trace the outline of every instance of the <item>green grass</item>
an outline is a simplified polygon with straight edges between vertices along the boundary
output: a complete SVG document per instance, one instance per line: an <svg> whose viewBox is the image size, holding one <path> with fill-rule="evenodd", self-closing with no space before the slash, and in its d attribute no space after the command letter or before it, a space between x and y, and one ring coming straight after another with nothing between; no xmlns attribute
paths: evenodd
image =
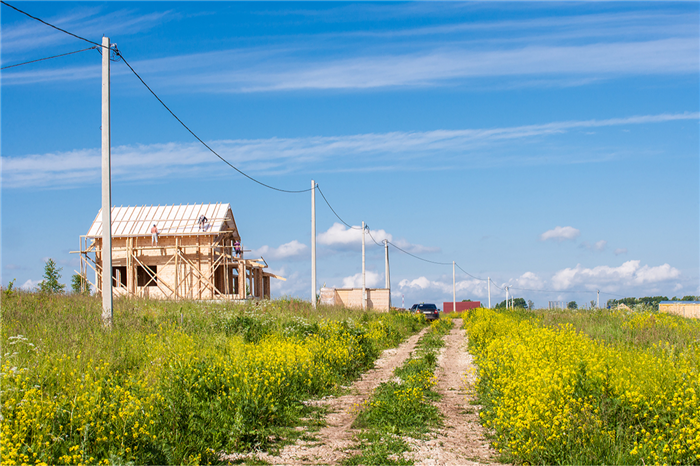
<svg viewBox="0 0 700 466"><path fill-rule="evenodd" d="M143 464L216 463L220 452L275 448L294 440L294 426L319 423L321 414L303 405L302 401L333 393L368 368L383 349L393 346L426 324L407 314L366 312L336 307L313 309L308 302L286 299L237 305L229 303L177 302L115 299L113 328L105 330L101 321L101 300L96 297L15 292L3 296L0 339L3 354L0 388L2 396L0 451L4 464L14 462Z"/></svg>

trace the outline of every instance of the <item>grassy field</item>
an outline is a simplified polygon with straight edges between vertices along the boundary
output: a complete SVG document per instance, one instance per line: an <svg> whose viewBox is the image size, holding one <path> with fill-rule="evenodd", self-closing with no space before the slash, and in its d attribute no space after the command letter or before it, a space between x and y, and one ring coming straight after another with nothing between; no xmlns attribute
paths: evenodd
<svg viewBox="0 0 700 466"><path fill-rule="evenodd" d="M316 313L306 302L285 299L244 305L188 302L160 302L141 300L115 300L114 327L105 331L100 320L101 302L93 297L15 292L4 295L2 306L2 357L0 388L2 395L0 454L3 464L186 464L216 462L220 451L243 451L267 446L308 413L302 401L332 393L370 366L382 349L395 345L425 325L421 316L393 313L380 314L330 307Z"/></svg>
<svg viewBox="0 0 700 466"><path fill-rule="evenodd" d="M503 461L536 464L700 464L700 322L664 314L609 311L526 311L500 312L478 309L465 320L471 350L479 367L478 394L483 407L481 420L494 431L496 446L503 455Z"/></svg>

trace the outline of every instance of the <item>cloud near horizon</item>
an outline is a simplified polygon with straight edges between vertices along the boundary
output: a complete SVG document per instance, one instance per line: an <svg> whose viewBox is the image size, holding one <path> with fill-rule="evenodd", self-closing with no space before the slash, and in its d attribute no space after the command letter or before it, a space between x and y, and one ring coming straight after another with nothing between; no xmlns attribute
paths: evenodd
<svg viewBox="0 0 700 466"><path fill-rule="evenodd" d="M362 230L361 226L355 226L349 228L339 223L335 222L328 230L317 235L317 243L327 246L340 249L349 249L356 250L358 245L362 244ZM433 247L428 247L411 243L403 239L395 240L391 234L382 229L378 230L370 230L365 239L366 243L375 241L380 244L386 239L391 243L411 253L417 254L422 253L432 253L439 252L441 248Z"/></svg>
<svg viewBox="0 0 700 466"><path fill-rule="evenodd" d="M265 245L257 249L252 250L250 256L254 257L259 256L263 257L267 259L276 260L299 258L306 255L306 253L309 248L304 244L294 239L293 241L283 244L276 248Z"/></svg>
<svg viewBox="0 0 700 466"><path fill-rule="evenodd" d="M641 260L630 260L617 267L601 266L590 268L583 267L579 264L573 268L566 268L555 273L551 280L552 286L557 290L564 290L579 286L604 289L614 291L623 288L633 288L644 285L652 285L678 278L682 274L679 270L667 264L651 267L647 265L641 266Z"/></svg>

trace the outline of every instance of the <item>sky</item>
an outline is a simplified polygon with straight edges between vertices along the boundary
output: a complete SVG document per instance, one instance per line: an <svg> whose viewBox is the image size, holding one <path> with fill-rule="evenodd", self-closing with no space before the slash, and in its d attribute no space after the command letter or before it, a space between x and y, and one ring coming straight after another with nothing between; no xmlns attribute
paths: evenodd
<svg viewBox="0 0 700 466"><path fill-rule="evenodd" d="M316 181L318 287L362 287L361 222L366 222L366 286L385 287L384 239L389 240L392 305L452 301L454 260L456 299L487 301L490 276L492 305L504 300L506 284L513 294L547 308L549 301L576 301L582 307L593 301L627 297L700 295L700 85L700 15L698 2L479 3L475 2L351 3L327 2L9 2L12 6L95 43L106 35L151 89L194 133L234 166L260 182L284 190L306 190ZM32 290L42 278L45 261L52 257L60 267L64 284L78 268L79 236L86 234L101 206L101 58L96 49L1 70L1 282ZM176 121L123 62L117 58L111 65L112 203L117 206L230 202L248 256L263 256L273 272L288 279L272 283L272 295L311 299L311 193L283 193L255 183L221 162ZM4 5L0 6L2 67L88 48L91 44L48 27Z"/></svg>

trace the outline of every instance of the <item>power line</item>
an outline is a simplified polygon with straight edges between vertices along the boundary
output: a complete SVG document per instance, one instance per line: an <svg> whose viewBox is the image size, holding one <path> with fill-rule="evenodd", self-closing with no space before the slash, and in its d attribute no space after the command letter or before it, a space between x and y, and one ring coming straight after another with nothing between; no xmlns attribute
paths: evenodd
<svg viewBox="0 0 700 466"><path fill-rule="evenodd" d="M132 67L114 44L114 51L117 57L120 57L131 71L161 104L181 125L205 147L222 161L242 175L260 185L273 190L286 193L302 193L310 191L313 187L302 190L288 190L277 188L259 181L236 167L221 156L208 145L183 122L163 101L150 87ZM94 42L58 27L51 24L17 8L2 0L1 3L31 18L66 34L94 45L101 48L108 48L98 43Z"/></svg>
<svg viewBox="0 0 700 466"><path fill-rule="evenodd" d="M477 280L484 281L489 281L486 279L480 278L473 275L467 272L456 263L455 262L456 267L460 269L462 272L471 277Z"/></svg>
<svg viewBox="0 0 700 466"><path fill-rule="evenodd" d="M317 183L316 187L324 200L330 209L333 213L343 224L349 228L354 229L361 229L361 227L357 227L353 226L350 225L341 218L333 208L323 193L320 187Z"/></svg>
<svg viewBox="0 0 700 466"><path fill-rule="evenodd" d="M388 240L388 244L392 245L393 247L406 254L422 261L435 264L438 265L452 265L452 263L449 263L433 261L419 257L401 248L389 241Z"/></svg>
<svg viewBox="0 0 700 466"><path fill-rule="evenodd" d="M240 174L260 185L279 192L290 193L302 193L310 191L315 188L309 188L301 190L287 190L271 186L260 181L247 174L229 162L208 145L195 133L173 112L132 67L120 51L116 48L115 52L117 56L121 58L126 65L148 90L161 104L188 132L213 154L230 167L237 171Z"/></svg>
<svg viewBox="0 0 700 466"><path fill-rule="evenodd" d="M57 58L90 50L96 49L98 48L94 46L88 48L76 51L66 53L34 60L21 63L2 67L0 70L16 67L50 59Z"/></svg>
<svg viewBox="0 0 700 466"><path fill-rule="evenodd" d="M17 11L18 12L27 16L48 26L66 34L94 45L101 48L107 48L101 44L77 35L47 22L13 6L3 0L0 0L0 4L1 3Z"/></svg>

